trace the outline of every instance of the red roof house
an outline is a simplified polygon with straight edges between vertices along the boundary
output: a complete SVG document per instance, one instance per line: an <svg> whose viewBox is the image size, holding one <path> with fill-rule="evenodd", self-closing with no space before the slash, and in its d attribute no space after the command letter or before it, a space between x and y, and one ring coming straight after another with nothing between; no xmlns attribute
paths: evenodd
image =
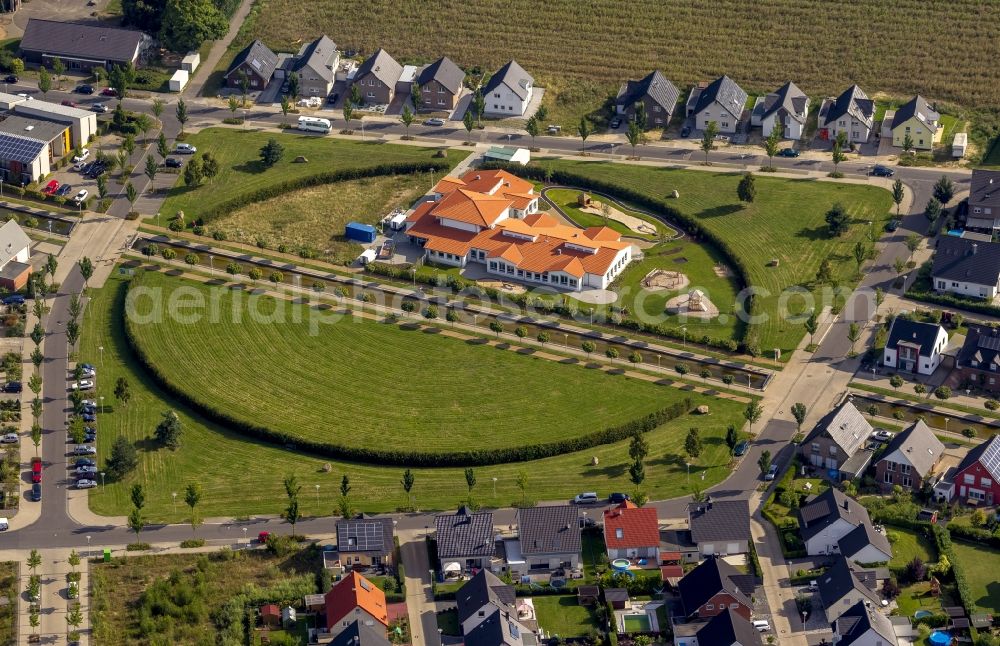
<svg viewBox="0 0 1000 646"><path fill-rule="evenodd" d="M276 604L271 603L262 605L259 610L261 617L262 624L265 626L276 627L280 627L281 623L281 614L279 606Z"/></svg>
<svg viewBox="0 0 1000 646"><path fill-rule="evenodd" d="M975 505L993 506L1000 503L1000 436L993 436L991 439L971 449L958 467L953 479L956 492L960 501L966 504Z"/></svg>
<svg viewBox="0 0 1000 646"><path fill-rule="evenodd" d="M651 559L655 564L659 554L660 538L657 513L653 507L641 508L627 500L620 505L604 512L605 541L609 558L613 560L621 558L633 559L638 558Z"/></svg>
<svg viewBox="0 0 1000 646"><path fill-rule="evenodd" d="M328 631L334 636L348 628L355 622L373 629L385 636L388 625L388 611L384 592L370 581L356 572L352 572L343 579L334 585L325 595L325 606Z"/></svg>

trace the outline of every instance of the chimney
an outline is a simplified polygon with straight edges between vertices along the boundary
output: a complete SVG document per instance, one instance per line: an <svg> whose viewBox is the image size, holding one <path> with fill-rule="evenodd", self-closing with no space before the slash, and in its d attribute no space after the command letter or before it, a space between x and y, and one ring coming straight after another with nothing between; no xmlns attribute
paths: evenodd
<svg viewBox="0 0 1000 646"><path fill-rule="evenodd" d="M971 246L971 251L972 255L975 255L977 253L978 245L975 243L974 242Z"/></svg>

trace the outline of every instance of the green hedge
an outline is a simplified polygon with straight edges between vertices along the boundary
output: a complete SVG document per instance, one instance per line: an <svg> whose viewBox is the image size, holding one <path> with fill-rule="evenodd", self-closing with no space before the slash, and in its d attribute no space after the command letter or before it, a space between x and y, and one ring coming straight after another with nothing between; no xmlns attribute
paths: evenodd
<svg viewBox="0 0 1000 646"><path fill-rule="evenodd" d="M336 459L387 465L440 467L451 466L477 466L513 462L530 461L583 450L628 439L637 433L645 433L689 413L692 408L691 399L687 398L628 422L564 440L498 449L474 449L444 453L437 453L380 447L345 446L337 443L308 440L246 420L240 419L216 408L179 384L174 383L146 353L136 338L132 321L125 314L123 301L117 314L125 320L124 330L126 341L137 359L154 379L168 392L210 420L254 438ZM130 283L130 288L142 281L141 274Z"/></svg>
<svg viewBox="0 0 1000 646"><path fill-rule="evenodd" d="M911 288L905 295L909 299L973 312L986 315L995 316L1000 316L1000 307L991 304L987 301L978 301L960 298L949 294L942 294L934 292L920 291Z"/></svg>
<svg viewBox="0 0 1000 646"><path fill-rule="evenodd" d="M201 213L200 219L207 224L214 218L228 213L248 205L276 197L291 191L325 184L373 177L447 171L451 167L447 164L439 162L410 162L408 163L388 163L366 168L352 168L319 173L307 176L299 177L241 194Z"/></svg>

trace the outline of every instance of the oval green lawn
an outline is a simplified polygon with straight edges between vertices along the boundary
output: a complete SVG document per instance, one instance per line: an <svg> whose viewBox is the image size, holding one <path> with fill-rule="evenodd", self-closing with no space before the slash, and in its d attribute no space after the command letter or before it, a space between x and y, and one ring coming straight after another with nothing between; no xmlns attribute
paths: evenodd
<svg viewBox="0 0 1000 646"><path fill-rule="evenodd" d="M320 324L312 335L306 306L285 304L287 314L281 322L254 322L249 298L264 299L257 309L269 312L268 297L251 296L222 287L211 297L207 286L150 272L140 279L145 287L160 287L165 311L172 289L182 286L204 293L206 303L217 298L222 316L190 324L168 315L161 322L133 324L136 342L170 382L181 385L195 399L233 417L304 439L350 446L438 453L474 448L489 449L553 441L574 437L633 420L689 395L680 390L465 342L439 334L408 330L355 316ZM138 301L140 311L147 311L149 299Z"/></svg>

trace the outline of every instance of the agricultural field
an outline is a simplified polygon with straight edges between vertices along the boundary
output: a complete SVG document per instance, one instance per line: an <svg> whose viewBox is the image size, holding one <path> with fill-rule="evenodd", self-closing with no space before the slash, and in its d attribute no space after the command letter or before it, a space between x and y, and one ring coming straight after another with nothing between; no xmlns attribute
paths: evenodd
<svg viewBox="0 0 1000 646"><path fill-rule="evenodd" d="M614 183L661 200L698 220L700 224L725 240L748 267L751 284L765 291L756 296L768 318L760 326L760 346L766 353L777 347L785 354L794 349L805 333L801 323L778 316L782 291L800 285L818 294L812 283L823 260L830 258L833 278L838 284L853 285L857 278L857 266L852 252L857 242L871 245L869 236L878 236L890 214L892 202L889 192L879 187L809 180L794 180L756 175L756 201L746 206L738 201L736 189L743 173L722 173L567 160L543 160L541 164L588 178ZM830 237L824 215L836 203L842 204L851 218L849 232L838 238ZM787 299L786 309L793 315L802 312L804 298L800 295ZM717 303L720 313L733 313L732 302L723 302L721 297ZM667 199L673 190L679 191L679 199Z"/></svg>
<svg viewBox="0 0 1000 646"><path fill-rule="evenodd" d="M180 177L161 208L162 214L172 216L180 209L190 222L202 213L240 195L310 175L347 169L372 167L387 163L431 162L436 149L379 143L341 140L287 132L279 134L251 132L218 128L208 128L188 137L185 141L196 146L199 153L210 152L219 162L220 170L217 176L194 188L184 186ZM265 169L260 165L259 151L273 137L284 147L284 156L273 168ZM468 154L461 151L449 151L447 160L437 160L453 166ZM297 156L305 156L307 163L293 163ZM433 185L434 178L427 177L428 186Z"/></svg>
<svg viewBox="0 0 1000 646"><path fill-rule="evenodd" d="M1000 58L1000 44L982 24L1000 24L1000 5L982 0L960 0L946 4L904 0L880 7L856 0L838 4L834 30L824 0L764 0L752 4L736 0L702 3L669 0L641 5L640 11L621 11L618 6L597 0L553 0L543 5L527 0L505 2L442 0L431 8L417 0L373 0L359 6L326 0L262 0L257 18L240 33L240 47L256 38L281 51L296 51L306 33L289 15L307 15L316 33L326 33L343 49L369 53L382 46L402 63L422 63L447 55L478 79L514 57L545 87L551 123L560 123L566 131L588 113L608 114L600 109L626 78L637 78L657 67L682 90L710 76L727 73L752 94L769 92L790 79L810 95L819 97L838 93L855 81L868 91L908 97L918 92L932 99L975 108L1000 105L1000 85L994 68L982 62ZM665 26L681 29L689 38L668 37ZM839 65L823 64L833 56L843 59ZM948 64L942 64L941 52L948 52ZM440 37L443 25L448 38ZM852 34L845 45L843 34Z"/></svg>
<svg viewBox="0 0 1000 646"><path fill-rule="evenodd" d="M187 512L172 507L170 494L196 478L205 492L199 508L204 517L280 513L284 506L283 476L295 473L307 492L321 485L319 500L307 495L301 502L304 515L328 515L335 504L335 492L343 475L349 473L357 506L368 512L386 512L410 504L399 484L403 470L320 458L254 440L205 419L162 390L133 355L125 339L122 315L128 279L115 274L101 290L93 290L81 339L80 360L98 364L102 359L97 347L104 347L98 393L106 399L101 431L109 436L98 445L100 461L106 460L115 436L123 435L140 448L138 468L126 478L90 492L90 509L101 515L125 515L130 508L129 489L134 482L142 482L147 490L147 513L151 521L184 522ZM538 500L568 499L582 490L629 491L627 440L576 453L529 462L479 467L475 471L481 484L496 478L496 495L488 485L480 485L476 498L485 505L506 505L522 498L516 483L519 472L528 473L527 497ZM648 460L645 488L652 499L664 499L687 493L683 444L692 420L681 417L646 434L653 452ZM697 401L709 404L712 414L697 418L705 446L696 468L705 470L705 488L729 476L729 460L723 440L728 424L742 424L743 403L707 396ZM463 468L414 468L413 505L424 510L453 509L466 494ZM176 410L183 426L181 446L174 451L157 446L151 437L165 410ZM114 404L113 385L120 376L129 380L132 396L126 408ZM481 351L486 354L497 351L474 347L468 352ZM418 367L410 366L413 375L421 374ZM599 466L591 466L591 458L598 458ZM407 376L408 386L417 380ZM566 371L580 370L568 365Z"/></svg>
<svg viewBox="0 0 1000 646"><path fill-rule="evenodd" d="M346 241L343 236L345 223L356 221L374 225L384 216L396 208L407 208L428 189L426 177L410 175L367 178L327 184L301 189L273 198L246 206L212 220L212 229L224 232L228 240L251 244L261 240L273 248L283 243L293 248L307 248L319 250L325 259L335 263L353 260L359 252L359 244Z"/></svg>

